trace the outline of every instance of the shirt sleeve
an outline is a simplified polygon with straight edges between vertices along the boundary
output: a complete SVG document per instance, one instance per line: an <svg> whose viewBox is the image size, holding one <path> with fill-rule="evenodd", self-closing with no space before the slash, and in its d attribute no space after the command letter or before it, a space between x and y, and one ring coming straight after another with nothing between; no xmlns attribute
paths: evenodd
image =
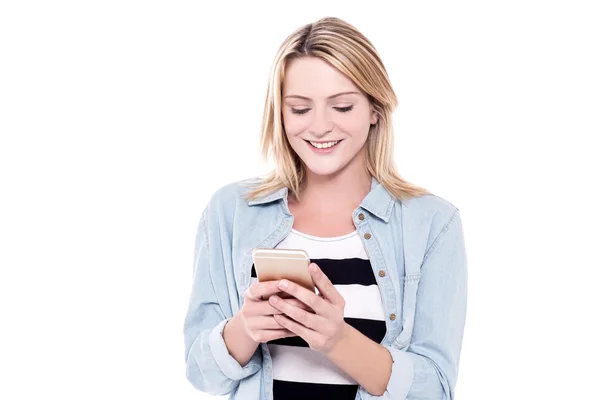
<svg viewBox="0 0 600 400"><path fill-rule="evenodd" d="M187 312L184 323L184 336L186 371L186 376L193 386L199 390L213 395L226 395L233 391L239 384L240 380L257 372L261 367L262 355L259 347L246 365L242 367L229 353L222 335L225 325L232 317L231 307L223 299L223 294L228 292L224 263L217 261L222 257L218 254L211 254L210 242L215 239L209 237L208 214L208 205L201 215L195 242L193 282Z"/></svg>
<svg viewBox="0 0 600 400"><path fill-rule="evenodd" d="M391 375L385 393L381 396L374 396L360 386L361 399L418 400L455 400L455 388L457 381L459 362L466 316L467 294L467 260L460 212L456 210L427 251L421 269L421 275L417 295L414 328L410 344L404 351L391 346L385 346L391 354L393 361Z"/></svg>

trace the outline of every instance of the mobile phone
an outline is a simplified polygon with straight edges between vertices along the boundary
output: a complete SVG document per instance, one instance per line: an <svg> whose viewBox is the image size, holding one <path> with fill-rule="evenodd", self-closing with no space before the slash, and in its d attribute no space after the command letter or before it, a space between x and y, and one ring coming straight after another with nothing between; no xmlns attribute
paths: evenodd
<svg viewBox="0 0 600 400"><path fill-rule="evenodd" d="M306 251L299 249L273 249L255 248L252 252L253 260L258 282L286 279L296 283L312 292L316 293L316 288L308 268L310 264L310 260ZM293 297L283 291L279 297Z"/></svg>

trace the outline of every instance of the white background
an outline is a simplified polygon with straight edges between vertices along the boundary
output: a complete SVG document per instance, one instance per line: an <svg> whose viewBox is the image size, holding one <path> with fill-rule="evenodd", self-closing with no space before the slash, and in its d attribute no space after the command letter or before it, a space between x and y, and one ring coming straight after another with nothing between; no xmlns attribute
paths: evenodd
<svg viewBox="0 0 600 400"><path fill-rule="evenodd" d="M600 197L598 191L600 121L600 17L596 1L529 1L371 2L243 2L109 1L3 1L0 8L0 399L60 398L65 399L208 399L186 382L182 327L191 283L193 244L198 218L209 197L219 186L266 171L258 152L258 137L269 68L279 45L295 28L329 14L355 24L375 45L385 63L400 103L395 115L397 163L403 176L453 203L461 210L469 256L469 305L457 391L458 399L598 398L598 305Z"/></svg>

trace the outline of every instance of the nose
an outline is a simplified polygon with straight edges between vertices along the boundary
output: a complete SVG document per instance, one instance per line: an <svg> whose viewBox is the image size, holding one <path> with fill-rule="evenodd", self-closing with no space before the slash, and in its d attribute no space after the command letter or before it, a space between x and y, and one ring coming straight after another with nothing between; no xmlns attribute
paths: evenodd
<svg viewBox="0 0 600 400"><path fill-rule="evenodd" d="M321 111L321 112L318 111L314 113L315 116L309 127L309 133L317 137L321 137L325 135L333 130L333 124L331 120L327 117L326 112Z"/></svg>

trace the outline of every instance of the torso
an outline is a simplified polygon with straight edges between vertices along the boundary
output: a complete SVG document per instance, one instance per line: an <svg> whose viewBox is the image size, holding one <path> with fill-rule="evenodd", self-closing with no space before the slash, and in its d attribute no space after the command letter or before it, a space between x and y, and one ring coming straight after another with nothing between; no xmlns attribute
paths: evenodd
<svg viewBox="0 0 600 400"><path fill-rule="evenodd" d="M368 256L356 229L343 235L320 237L308 234L294 228L287 237L276 245L278 249L301 249L306 251L311 261L319 266L345 300L344 313L345 322L375 342L381 343L386 333L385 313L379 287ZM325 355L310 348L307 342L300 337L296 336L267 342L272 361L273 381L273 400L300 400L320 398L343 400L355 400L358 389L358 383ZM251 275L251 284L257 281L256 272L253 264Z"/></svg>
<svg viewBox="0 0 600 400"><path fill-rule="evenodd" d="M308 204L299 204L290 197L288 201L288 207L294 218L293 228L310 235L321 237L333 237L342 236L353 232L356 228L353 223L352 218L352 213L355 208L345 207L332 207L329 211L321 207L317 208ZM326 225L322 221L327 221Z"/></svg>
<svg viewBox="0 0 600 400"><path fill-rule="evenodd" d="M311 260L318 264L347 302L344 311L344 321L375 342L380 343L386 334L386 326L382 298L369 260L352 220L353 208L341 206L333 207L320 204L316 207L309 205L301 205L288 198L288 207L294 218L291 234L275 247L282 248L301 248L307 252ZM359 384L324 355L309 348L308 343L297 336L268 342L273 365L273 392L274 400L283 399L289 400L315 398L355 399ZM253 265L252 270L252 282L256 282L256 273Z"/></svg>

